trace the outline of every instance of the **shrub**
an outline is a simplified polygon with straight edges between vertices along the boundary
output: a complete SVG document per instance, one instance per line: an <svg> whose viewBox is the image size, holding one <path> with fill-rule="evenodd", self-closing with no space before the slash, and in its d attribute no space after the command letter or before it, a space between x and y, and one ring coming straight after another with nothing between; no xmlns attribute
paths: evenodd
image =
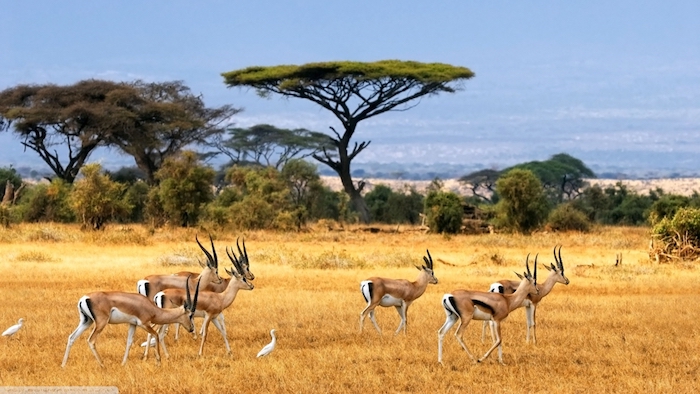
<svg viewBox="0 0 700 394"><path fill-rule="evenodd" d="M450 192L438 191L433 190L429 192L425 199L425 210L429 227L432 232L454 234L460 232L463 216L463 210L460 197L454 193Z"/></svg>
<svg viewBox="0 0 700 394"><path fill-rule="evenodd" d="M700 209L696 208L680 208L671 220L667 217L662 219L653 227L652 232L653 236L657 241L657 245L652 251L653 256L658 260L670 258L677 258L687 260L691 260L700 256Z"/></svg>
<svg viewBox="0 0 700 394"><path fill-rule="evenodd" d="M571 230L585 232L589 232L591 225L591 223L586 214L577 209L571 203L564 203L555 208L549 215L547 222L548 227L556 231L566 231Z"/></svg>
<svg viewBox="0 0 700 394"><path fill-rule="evenodd" d="M112 181L108 175L101 173L101 165L96 163L84 165L80 171L82 178L75 181L70 197L70 201L71 205L80 218L84 227L89 227L95 230L101 229L107 221L119 216L127 216L131 208L121 197L126 187L119 183Z"/></svg>
<svg viewBox="0 0 700 394"><path fill-rule="evenodd" d="M496 221L499 226L516 232L528 233L540 226L547 218L549 208L541 182L530 170L513 169L497 180L497 192L501 198L497 206L498 213Z"/></svg>

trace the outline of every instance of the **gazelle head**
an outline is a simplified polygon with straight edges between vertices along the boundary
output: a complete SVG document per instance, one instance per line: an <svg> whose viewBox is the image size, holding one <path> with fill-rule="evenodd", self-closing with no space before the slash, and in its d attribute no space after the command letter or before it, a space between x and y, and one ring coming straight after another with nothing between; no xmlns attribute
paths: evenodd
<svg viewBox="0 0 700 394"><path fill-rule="evenodd" d="M237 237L237 247L240 257L241 255L240 263L241 267L244 271L244 275L247 280L251 281L255 279L254 274L250 270L250 265L245 244L245 240L243 240L243 251L239 244L239 240Z"/></svg>
<svg viewBox="0 0 700 394"><path fill-rule="evenodd" d="M516 272L516 274L522 281L527 280L528 284L528 293L531 295L535 295L539 294L539 289L537 285L537 262L538 254L536 255L534 265L534 276L531 272L529 266L529 253L526 258L526 272L522 276Z"/></svg>
<svg viewBox="0 0 700 394"><path fill-rule="evenodd" d="M556 281L563 284L568 285L570 280L564 275L564 270L563 263L561 257L561 244L557 252L557 249L555 245L553 252L556 266L551 262L549 267L545 264L542 265L549 271L553 273L549 275L556 276ZM558 252L558 257L556 256Z"/></svg>
<svg viewBox="0 0 700 394"><path fill-rule="evenodd" d="M439 280L435 277L433 269L433 261L428 249L426 249L427 257L425 255L423 258L425 265L420 266L416 266L417 270L424 272L429 275L428 283L433 284L437 284Z"/></svg>
<svg viewBox="0 0 700 394"><path fill-rule="evenodd" d="M193 333L194 331L194 319L199 291L199 289L201 278L198 281L195 292L194 299L192 299L189 289L189 284L190 276L188 276L186 280L186 300L183 306L186 312L190 312L185 314L186 318L186 324L183 324L188 331L188 332Z"/></svg>
<svg viewBox="0 0 700 394"><path fill-rule="evenodd" d="M246 271L242 268L241 259L244 258L242 254L240 260L231 249L231 252L227 246L226 251L228 256L232 263L234 269L230 270L227 267L225 270L232 278L232 280L235 280L243 284L243 288L251 291L254 287L253 283L249 281L246 277ZM231 286L231 284L228 285Z"/></svg>
<svg viewBox="0 0 700 394"><path fill-rule="evenodd" d="M218 269L218 257L214 245L213 240L210 233L209 236L212 248L212 254L201 244L196 234L196 239L197 243L205 254L207 258L206 269L209 269L214 274L211 280L212 283L219 284L222 282L222 278L219 276Z"/></svg>

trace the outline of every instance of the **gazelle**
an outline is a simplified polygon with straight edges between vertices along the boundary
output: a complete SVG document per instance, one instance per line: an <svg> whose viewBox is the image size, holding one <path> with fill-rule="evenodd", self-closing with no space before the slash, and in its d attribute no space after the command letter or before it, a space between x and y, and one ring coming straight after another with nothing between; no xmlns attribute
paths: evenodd
<svg viewBox="0 0 700 394"><path fill-rule="evenodd" d="M150 275L137 282L137 292L152 300L153 296L160 291L169 288L182 288L184 285L188 276L170 275ZM211 235L209 235L213 255L206 250L196 236L197 243L207 257L207 262L200 274L193 273L192 277L199 283L201 281L206 285L210 283L218 284L222 282L222 278L218 275L218 258Z"/></svg>
<svg viewBox="0 0 700 394"><path fill-rule="evenodd" d="M551 262L549 267L545 264L542 266L550 272L547 278L539 287L539 294L535 295L530 295L519 305L525 307L527 328L526 337L526 343L530 343L530 338L532 338L532 343L536 345L536 323L535 316L537 306L542 299L550 293L556 283L569 284L569 280L564 274L564 268L561 256L561 245L558 250L555 245L553 253L556 266ZM492 284L490 291L496 291L503 294L513 294L520 282L509 280L502 280ZM489 322L484 322L482 326L482 342L484 342L486 327Z"/></svg>
<svg viewBox="0 0 700 394"><path fill-rule="evenodd" d="M442 364L442 348L444 336L456 322L461 321L454 335L458 342L474 362L481 362L490 355L494 349L498 348L499 363L503 364L502 353L501 322L515 309L520 306L523 301L529 294L534 295L538 294L537 277L537 256L535 260L534 276L529 272L529 254L526 260L526 272L514 294L504 294L478 291L458 290L445 294L442 299L442 306L446 314L446 320L443 326L438 330L438 362ZM494 325L494 340L490 349L478 360L471 353L462 339L462 333L471 320L477 320L492 321Z"/></svg>
<svg viewBox="0 0 700 394"><path fill-rule="evenodd" d="M377 306L388 307L395 307L401 319L401 321L395 333L396 336L403 329L405 335L407 322L407 310L411 304L425 292L428 284L437 284L438 280L434 274L432 257L427 249L427 257L423 257L425 264L420 267L416 266L420 273L416 281L412 282L404 279L390 279L378 277L373 277L363 281L360 284L360 289L363 296L368 305L364 308L360 314L360 332L362 332L364 319L368 314L377 331L381 334L382 332L377 323L375 317L375 309Z"/></svg>
<svg viewBox="0 0 700 394"><path fill-rule="evenodd" d="M232 352L227 337L225 326L219 322L217 318L221 313L233 303L239 290L253 290L254 286L245 276L239 260L234 254L229 253L227 247L227 253L233 264L233 270L226 269L227 273L232 276L228 286L225 291L221 293L217 293L209 291L204 291L199 294L198 307L196 317L204 317L204 321L202 327L202 335L199 353L200 357L203 353L203 347L207 337L208 326L211 321L222 335L228 355ZM155 301L158 306L165 308L169 308L181 305L184 301L184 294L182 289L167 289L158 293L155 297ZM166 326L162 326L159 333L162 337L165 332ZM164 345L164 350L167 356L167 350Z"/></svg>
<svg viewBox="0 0 700 394"><path fill-rule="evenodd" d="M104 365L95 347L96 339L108 324L129 324L127 343L122 365L126 364L136 327L140 327L150 334L156 334L151 324L165 324L177 322L184 325L190 332L194 330L193 319L198 301L199 289L198 281L193 301L190 296L189 285L189 278L187 278L184 286L187 298L183 305L177 308L165 309L160 308L152 301L139 294L114 291L106 292L93 292L81 297L78 303L80 322L77 328L70 334L62 364L62 368L66 365L70 350L76 339L89 327L95 322L95 326L87 341L89 347L102 368ZM155 352L157 363L160 364L160 348L157 340ZM144 361L148 352L147 346Z"/></svg>
<svg viewBox="0 0 700 394"><path fill-rule="evenodd" d="M254 275L250 270L250 264L245 244L245 240L243 240L243 251L241 249L238 238L236 244L239 253L241 256L239 262L244 272L245 277L249 282L255 279ZM224 292L228 285L231 278L223 278L220 283L209 282L206 286L202 288L202 291L211 291L219 293ZM220 313L217 318L219 323L224 329L225 334L225 327L224 314ZM195 276L198 274L188 271L182 271L175 274L175 275L186 276ZM179 324L175 324L175 340L179 340ZM196 332L195 334L195 340L196 338ZM231 259L230 254L229 257ZM228 248L227 253L228 255Z"/></svg>

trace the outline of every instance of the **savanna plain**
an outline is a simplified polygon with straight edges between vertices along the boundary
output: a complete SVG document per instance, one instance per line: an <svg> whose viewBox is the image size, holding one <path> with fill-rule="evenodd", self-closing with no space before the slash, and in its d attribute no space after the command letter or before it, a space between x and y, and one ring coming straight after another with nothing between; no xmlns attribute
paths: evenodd
<svg viewBox="0 0 700 394"><path fill-rule="evenodd" d="M87 346L88 329L74 344L66 368L60 368L68 336L79 324L77 300L86 293L99 290L136 291L136 282L147 275L200 269L196 260L204 257L194 238L207 239L208 230L203 228L150 230L144 227L111 226L100 232L80 231L78 227L49 224L34 224L0 228L0 329L4 330L23 316L25 325L14 337L0 337L0 386L116 386L121 393L200 393L247 392L296 393L323 392L452 393L551 392L564 393L695 392L699 386L700 353L698 349L700 307L700 262L660 264L648 259L649 232L646 228L604 227L589 233L537 233L529 236L497 234L445 236L393 227L375 234L351 227L329 231L327 227L299 233L211 231L219 255L220 273L232 266L223 249L236 244L237 237L245 238L255 289L241 292L224 314L232 354L227 354L220 333L211 325L203 356L198 357L199 342L186 333L176 343L172 330L166 338L170 357L157 366L153 352L142 361L145 332L139 329L126 366L121 365L128 326L109 325L96 342L106 367L101 369ZM455 289L486 290L497 279L517 279L512 271L523 272L526 254L539 254L539 263L553 263L552 248L562 244L561 255L570 285L557 284L537 308L537 345L525 343L526 326L524 309L514 310L502 325L504 365L499 364L496 351L481 364L473 364L454 338L455 327L445 337L443 366L437 363L437 332L446 319L440 298ZM358 287L361 280L374 276L415 280L428 248L432 254L438 284L430 286L408 311L408 334L393 335L400 319L394 308L378 308L376 314L383 336L366 320L364 332L359 332L359 313L366 305ZM480 357L491 345L481 342L481 322L470 322L463 336L472 353ZM256 358L257 352L270 341L269 330L277 329L277 347L268 357ZM548 272L539 267L540 283ZM619 253L623 263L614 266Z"/></svg>

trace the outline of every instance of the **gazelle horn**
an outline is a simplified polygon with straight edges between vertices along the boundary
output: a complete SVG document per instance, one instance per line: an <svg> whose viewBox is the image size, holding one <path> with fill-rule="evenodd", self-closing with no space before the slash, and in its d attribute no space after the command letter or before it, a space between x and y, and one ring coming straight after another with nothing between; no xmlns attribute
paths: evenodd
<svg viewBox="0 0 700 394"><path fill-rule="evenodd" d="M216 253L211 235L209 235L212 247L212 250L214 254L214 256L207 250L205 249L198 239L198 237L196 234L196 240L198 244L207 257L208 261L207 265L210 266L211 264L212 268L218 268L218 258L216 255Z"/></svg>

